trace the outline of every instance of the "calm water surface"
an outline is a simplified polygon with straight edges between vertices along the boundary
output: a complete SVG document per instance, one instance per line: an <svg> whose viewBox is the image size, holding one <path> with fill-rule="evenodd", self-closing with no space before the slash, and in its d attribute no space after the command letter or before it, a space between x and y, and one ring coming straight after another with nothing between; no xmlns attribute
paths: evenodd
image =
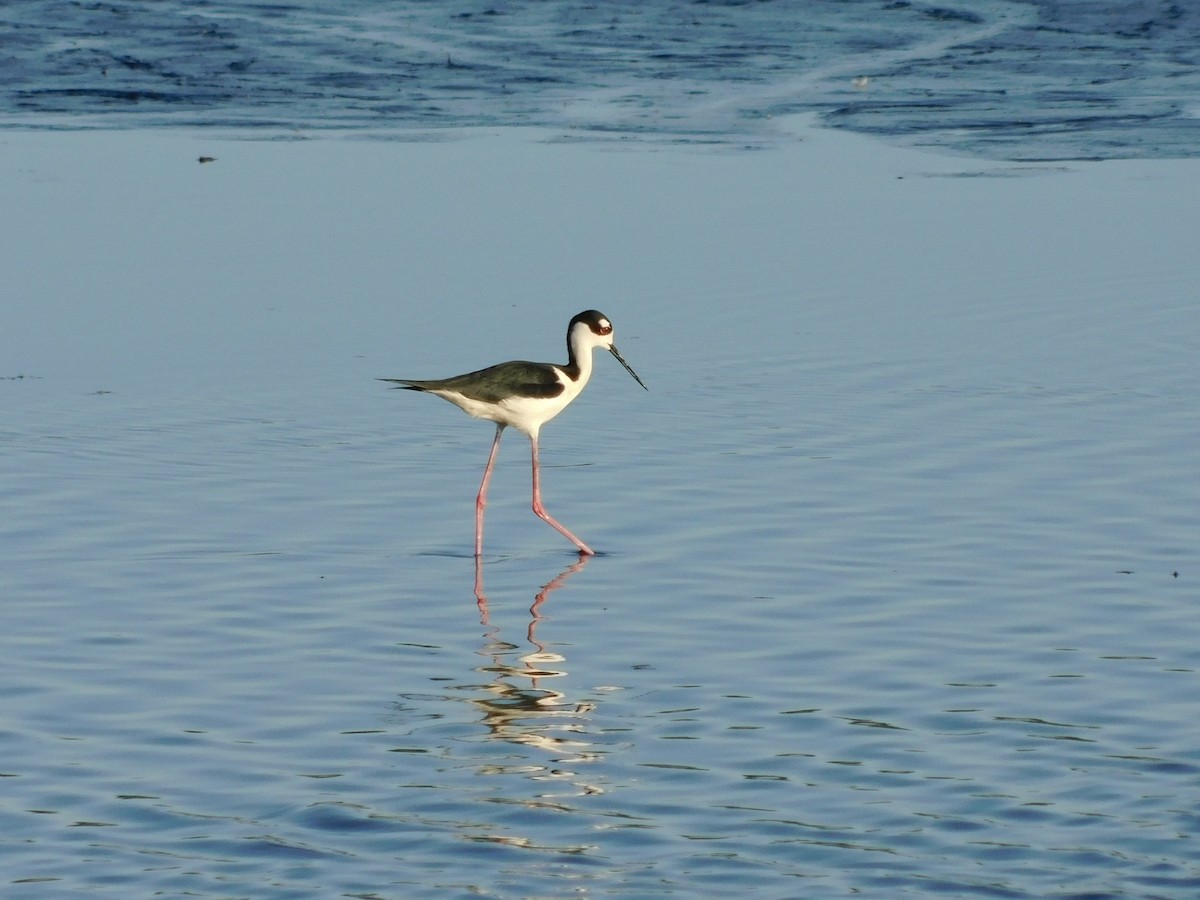
<svg viewBox="0 0 1200 900"><path fill-rule="evenodd" d="M444 4L73 3L37 0L1 10L0 237L0 895L15 897L729 896L1194 897L1200 889L1199 558L1196 263L1197 15L1188 4L1043 2L728 4ZM603 555L585 562L528 510L528 443L509 433L493 485L483 566L471 558L473 500L492 431L436 399L385 390L375 376L438 377L508 358L563 360L565 322L588 306L605 310L650 394L604 357L586 394L542 433L546 506ZM897 150L798 121L800 111L836 127L964 153L958 160ZM366 132L392 141L229 141Z"/></svg>
<svg viewBox="0 0 1200 900"><path fill-rule="evenodd" d="M1184 161L1018 169L904 154L813 131L790 151L756 154L608 153L500 134L445 145L364 143L251 144L130 134L8 137L20 176L8 182L4 281L12 289L0 386L0 595L0 828L6 896L723 896L735 888L766 896L1188 897L1200 887L1197 573L1196 256L1185 225L1200 205ZM442 375L506 357L561 359L566 319L588 305L605 309L648 394L605 356L587 393L543 433L547 507L604 554L585 562L528 510L528 444L508 434L493 487L483 568L471 559L472 501L492 431L436 399L387 390L372 377Z"/></svg>

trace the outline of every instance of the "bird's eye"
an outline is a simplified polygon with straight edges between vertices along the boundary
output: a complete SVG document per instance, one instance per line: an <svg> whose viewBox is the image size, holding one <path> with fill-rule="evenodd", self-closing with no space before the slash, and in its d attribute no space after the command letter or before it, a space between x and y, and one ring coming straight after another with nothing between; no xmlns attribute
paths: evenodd
<svg viewBox="0 0 1200 900"><path fill-rule="evenodd" d="M607 320L603 320L597 324L597 330L598 334L605 336L611 333L613 329L610 323Z"/></svg>

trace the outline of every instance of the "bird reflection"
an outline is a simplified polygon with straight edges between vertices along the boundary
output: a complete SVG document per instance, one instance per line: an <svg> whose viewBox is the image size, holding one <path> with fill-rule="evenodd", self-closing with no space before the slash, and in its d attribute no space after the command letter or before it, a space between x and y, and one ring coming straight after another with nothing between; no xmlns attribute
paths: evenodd
<svg viewBox="0 0 1200 900"><path fill-rule="evenodd" d="M470 700L483 712L483 721L492 738L551 751L558 762L587 758L588 743L575 736L584 732L582 721L593 708L594 703L572 703L565 693L545 686L545 682L565 676L565 657L547 648L537 635L538 626L543 620L541 608L551 593L561 588L568 579L586 566L589 557L582 554L578 560L541 588L529 609L530 617L525 636L530 651L519 656L522 646L502 638L500 627L491 623L480 557L475 559L475 594L484 631L484 643L478 653L489 661L476 669L490 679L481 689L488 695Z"/></svg>

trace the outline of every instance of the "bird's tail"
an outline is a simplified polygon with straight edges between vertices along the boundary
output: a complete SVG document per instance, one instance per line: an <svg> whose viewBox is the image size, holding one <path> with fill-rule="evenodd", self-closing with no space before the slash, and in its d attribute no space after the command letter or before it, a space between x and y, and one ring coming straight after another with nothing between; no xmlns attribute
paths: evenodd
<svg viewBox="0 0 1200 900"><path fill-rule="evenodd" d="M425 391L427 389L422 382L404 379L386 378L377 378L376 380L392 383L396 389L405 389L417 391Z"/></svg>

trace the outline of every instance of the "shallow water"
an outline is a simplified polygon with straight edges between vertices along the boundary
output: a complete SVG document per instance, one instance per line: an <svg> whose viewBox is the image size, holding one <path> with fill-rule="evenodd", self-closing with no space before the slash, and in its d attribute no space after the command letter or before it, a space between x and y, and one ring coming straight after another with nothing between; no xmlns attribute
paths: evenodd
<svg viewBox="0 0 1200 900"><path fill-rule="evenodd" d="M501 132L447 144L219 142L204 134L7 135L17 177L6 181L3 280L11 292L0 385L0 592L3 596L0 836L8 896L407 896L724 895L735 886L763 896L1190 896L1200 883L1197 847L1197 497L1193 219L1200 200L1188 161L1058 167L978 165L893 150L800 126L792 150L760 154L608 152ZM648 394L605 357L585 395L542 433L546 506L603 555L585 562L528 510L528 443L507 434L492 492L483 569L471 560L473 498L492 432L436 399L386 390L373 376L438 376L507 357L559 359L566 319L589 305L605 309Z"/></svg>

